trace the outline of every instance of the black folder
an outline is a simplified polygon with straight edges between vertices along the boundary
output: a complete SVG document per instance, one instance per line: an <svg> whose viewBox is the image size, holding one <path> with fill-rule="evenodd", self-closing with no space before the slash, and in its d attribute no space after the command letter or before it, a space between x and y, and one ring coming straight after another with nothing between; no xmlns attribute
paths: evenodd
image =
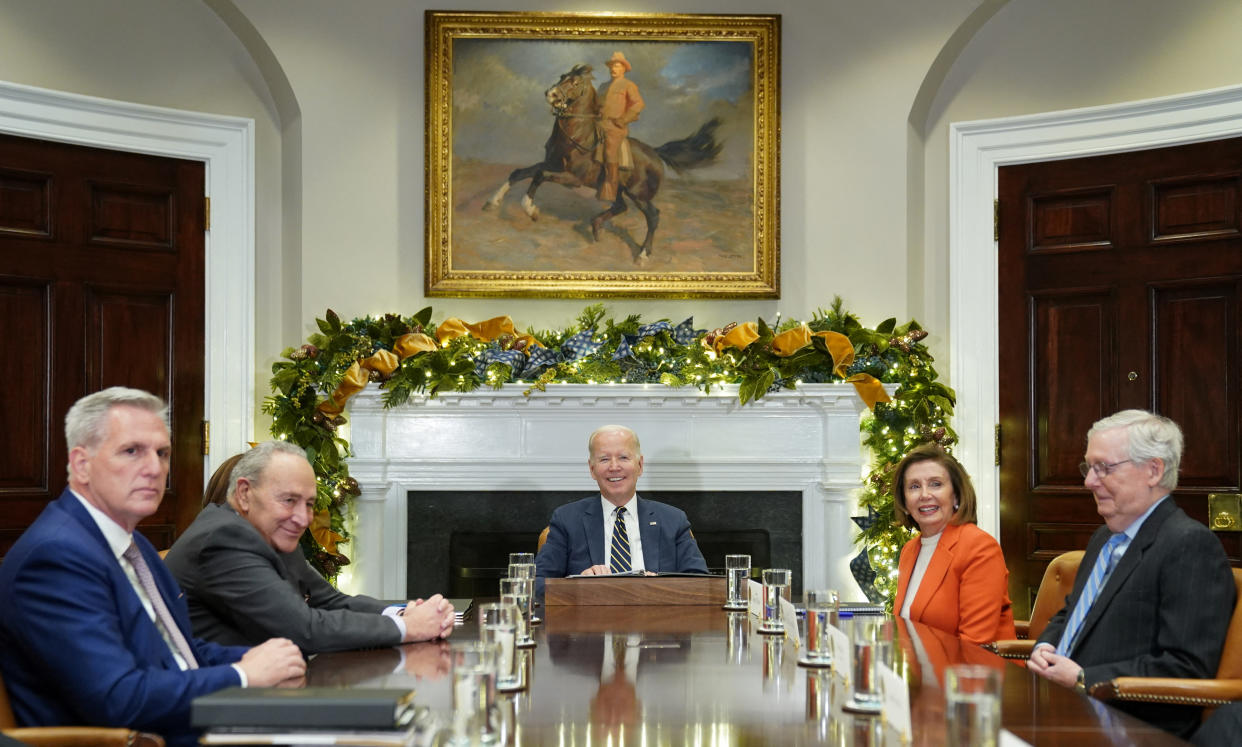
<svg viewBox="0 0 1242 747"><path fill-rule="evenodd" d="M413 691L406 689L380 689L319 687L297 688L249 688L233 687L193 699L190 721L195 728L220 727L327 729L394 729L406 725L413 716Z"/></svg>

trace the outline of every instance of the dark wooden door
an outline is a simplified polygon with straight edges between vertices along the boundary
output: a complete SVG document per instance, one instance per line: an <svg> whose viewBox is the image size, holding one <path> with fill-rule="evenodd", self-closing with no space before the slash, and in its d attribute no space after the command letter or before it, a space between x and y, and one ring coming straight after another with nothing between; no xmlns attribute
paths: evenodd
<svg viewBox="0 0 1242 747"><path fill-rule="evenodd" d="M1206 521L1206 493L1239 491L1242 484L1240 387L1242 328L1242 138L1177 147L1001 168L999 176L999 322L1001 445L1000 492L1001 529L1015 606L1023 614L1049 560L1064 551L1081 548L1101 521L1077 468L1085 452L1085 434L1095 420L1124 408L1146 408L1172 418L1184 428L1186 443L1177 500L1193 517ZM1219 534L1233 560L1242 557L1238 534Z"/></svg>
<svg viewBox="0 0 1242 747"><path fill-rule="evenodd" d="M197 509L202 487L201 426L204 402L204 172L203 163L89 148L0 135L0 419L4 434L0 457L0 556L66 484L66 448L62 421L70 405L82 395L117 384L149 390L169 401L174 450L168 491L159 511L143 523L143 532L161 548L170 545L177 528L187 525Z"/></svg>

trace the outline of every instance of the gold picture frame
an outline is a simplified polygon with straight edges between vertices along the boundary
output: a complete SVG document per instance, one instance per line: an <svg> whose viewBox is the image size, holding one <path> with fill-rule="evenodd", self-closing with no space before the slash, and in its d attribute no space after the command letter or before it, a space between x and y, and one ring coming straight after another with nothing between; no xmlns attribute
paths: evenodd
<svg viewBox="0 0 1242 747"><path fill-rule="evenodd" d="M593 14L426 11L426 235L425 288L427 296L779 298L779 171L780 15ZM599 114L609 90L624 114L606 119L612 138L599 125ZM616 167L617 198L607 194L608 158Z"/></svg>

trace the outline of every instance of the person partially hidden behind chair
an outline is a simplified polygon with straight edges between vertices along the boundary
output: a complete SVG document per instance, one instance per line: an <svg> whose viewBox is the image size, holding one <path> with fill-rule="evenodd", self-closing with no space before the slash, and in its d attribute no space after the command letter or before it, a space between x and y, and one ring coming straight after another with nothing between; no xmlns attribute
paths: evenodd
<svg viewBox="0 0 1242 747"><path fill-rule="evenodd" d="M84 397L71 407L65 420L69 483L61 497L49 505L11 548L0 567L0 666L17 721L23 726L114 726L160 733L171 746L196 744L198 734L189 728L192 699L231 686L267 687L306 674L303 656L290 641L276 638L251 648L223 646L194 639L182 593L149 541L134 531L140 520L156 512L163 498L172 449L165 405L158 397L136 389L113 387Z"/></svg>
<svg viewBox="0 0 1242 747"><path fill-rule="evenodd" d="M666 504L641 498L636 495L637 478L642 475L644 461L637 435L627 427L607 424L593 432L588 441L590 473L600 487L600 493L557 508L550 518L547 540L535 559L537 579L561 578L571 575L598 575L626 572L662 572L707 573L706 564L691 533L690 524L684 512Z"/></svg>
<svg viewBox="0 0 1242 747"><path fill-rule="evenodd" d="M1016 637L1012 607L1007 591L1008 574L1000 544L976 524L976 497L969 475L956 459L936 445L927 444L913 448L897 466L894 481L894 512L898 522L921 532L905 544L900 554L898 587L893 609L901 617L937 628L975 644Z"/></svg>
<svg viewBox="0 0 1242 747"><path fill-rule="evenodd" d="M1183 446L1182 430L1170 419L1141 410L1125 410L1096 422L1088 433L1085 461L1079 466L1105 525L1090 538L1066 605L1054 615L1032 651L1028 668L1049 680L1083 691L1097 683L1124 676L1206 678L1215 674L1235 601L1235 583L1222 545L1206 526L1188 517L1169 496L1176 487ZM1200 707L1121 702L1114 706L1183 737L1194 731L1202 711Z"/></svg>
<svg viewBox="0 0 1242 747"><path fill-rule="evenodd" d="M437 594L426 600L412 600L403 606L391 605L364 595L350 596L335 589L310 566L298 546L312 519L316 492L316 478L303 449L284 441L269 441L244 453L232 471L227 503L206 505L164 559L186 593L195 634L219 643L242 644L274 635L287 636L308 653L397 645L404 642L429 640L450 635L454 624L453 605Z"/></svg>

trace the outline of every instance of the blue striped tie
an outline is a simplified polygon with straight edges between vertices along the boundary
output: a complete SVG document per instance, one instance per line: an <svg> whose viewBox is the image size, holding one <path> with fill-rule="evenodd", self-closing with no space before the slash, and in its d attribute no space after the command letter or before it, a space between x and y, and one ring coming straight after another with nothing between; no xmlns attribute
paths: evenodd
<svg viewBox="0 0 1242 747"><path fill-rule="evenodd" d="M615 512L615 517L610 553L609 569L611 573L623 573L631 570L631 553L625 519L626 508L618 507Z"/></svg>
<svg viewBox="0 0 1242 747"><path fill-rule="evenodd" d="M1098 596L1115 563L1116 551L1129 539L1125 533L1113 534L1101 550L1090 575L1070 616L1056 649L1056 653L1063 656L1068 656L1074 645L1084 620Z"/></svg>

